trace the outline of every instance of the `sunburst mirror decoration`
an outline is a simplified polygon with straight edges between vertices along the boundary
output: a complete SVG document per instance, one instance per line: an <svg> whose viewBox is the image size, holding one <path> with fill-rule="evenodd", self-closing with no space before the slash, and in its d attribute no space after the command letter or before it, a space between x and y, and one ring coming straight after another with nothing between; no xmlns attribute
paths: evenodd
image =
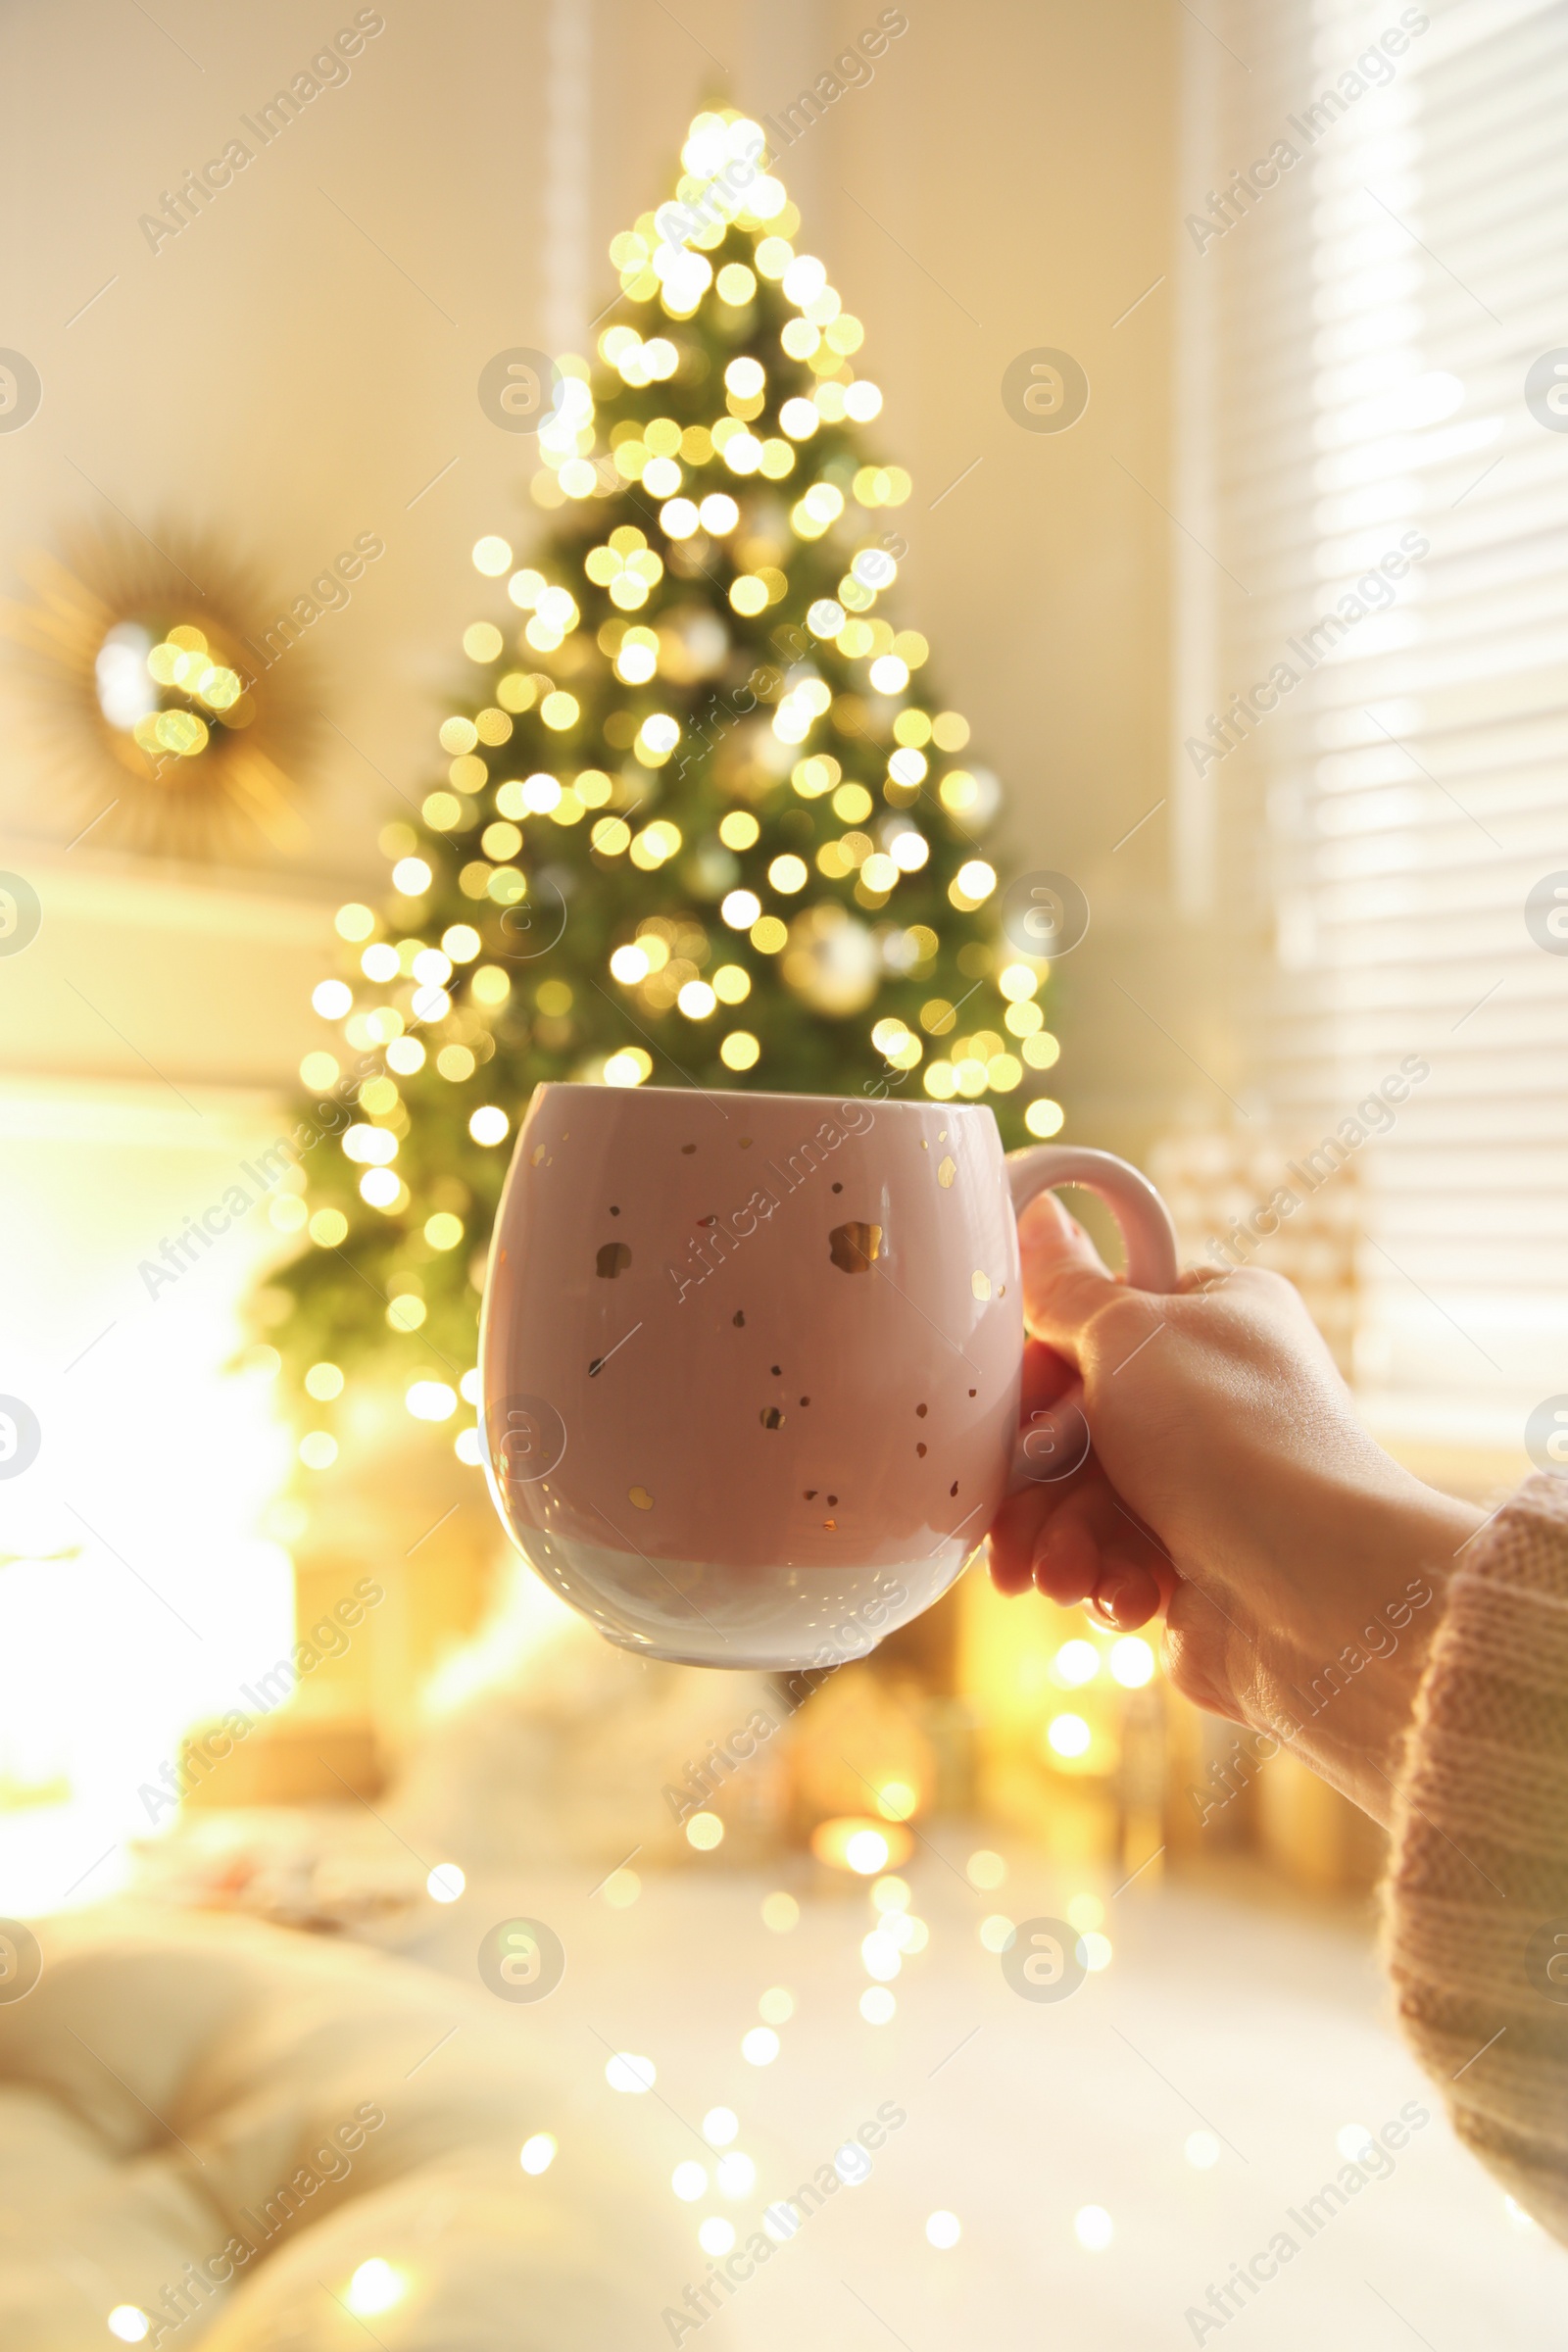
<svg viewBox="0 0 1568 2352"><path fill-rule="evenodd" d="M52 772L63 772L96 839L151 852L207 858L301 847L307 835L296 807L316 729L318 679L310 649L295 643L297 625L277 622L256 575L215 545L162 529L157 543L127 529L79 534L67 544L64 562L40 553L24 564L31 599L0 610L0 620L51 735Z"/></svg>

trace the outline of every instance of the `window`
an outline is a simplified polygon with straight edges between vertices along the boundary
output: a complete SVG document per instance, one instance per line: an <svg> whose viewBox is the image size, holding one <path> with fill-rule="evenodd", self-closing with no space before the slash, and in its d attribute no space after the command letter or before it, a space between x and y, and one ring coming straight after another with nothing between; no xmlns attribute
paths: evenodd
<svg viewBox="0 0 1568 2352"><path fill-rule="evenodd" d="M1384 1078L1426 1067L1358 1156L1363 1207L1356 1367L1370 1420L1394 1443L1517 1449L1530 1408L1568 1388L1568 953L1526 901L1568 861L1568 14L1552 0L1464 0L1425 9L1339 0L1233 0L1189 33L1183 238L1179 614L1173 794L1180 894L1224 941L1222 971L1254 1082L1247 1110L1304 1142L1336 1134Z"/></svg>

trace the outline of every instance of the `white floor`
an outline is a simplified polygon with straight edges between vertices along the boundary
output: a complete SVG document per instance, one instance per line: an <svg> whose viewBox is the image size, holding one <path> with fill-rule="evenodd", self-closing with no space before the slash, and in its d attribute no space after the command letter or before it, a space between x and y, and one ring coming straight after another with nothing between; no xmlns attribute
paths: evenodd
<svg viewBox="0 0 1568 2352"><path fill-rule="evenodd" d="M1016 1856L1004 1886L983 1897L960 1875L971 1841L949 1830L905 1871L932 1938L896 1981L897 2016L879 2028L862 2021L860 1938L874 1922L864 1887L734 1872L715 1854L679 1873L647 1877L635 1905L612 1911L585 1877L472 1886L403 1950L473 1981L480 1934L514 1914L547 1920L565 1944L566 1976L547 2001L515 2009L517 2029L580 2050L584 2073L600 2081L613 2051L651 2057L658 2081L650 2096L602 2091L605 2129L635 2154L690 2231L691 2270L669 2281L669 2308L711 2268L696 2241L703 2218L725 2213L746 2241L771 2200L789 2195L888 2101L906 2111L862 2184L838 2190L701 2329L706 2352L905 2346L907 2352L1137 2352L1224 2339L1226 2352L1558 2352L1568 2344L1568 2255L1509 2215L1502 2194L1453 2140L1433 2092L1394 2036L1368 1939L1346 1925L1141 1881L1109 1904L1110 1964L1058 2005L1018 1998L977 1935L986 1914L1055 1915L1089 1883ZM1291 2218L1346 2162L1336 2138L1348 2125L1378 2130L1412 2100L1431 2114L1383 2178L1311 2235ZM677 2208L668 2181L678 2163L705 2159L700 2124L713 2106L732 2107L759 2171L755 2195L731 2206L715 2193ZM1245 2307L1213 2326L1206 2293L1285 2230L1300 2249ZM759 2069L740 2050L765 1989L782 1984L798 2002L775 2062ZM793 1883L803 1901L799 1925L779 1936L762 1925L761 1896ZM1110 2214L1114 2237L1101 2252L1080 2245L1074 2217L1091 2205ZM927 2243L925 2221L938 2209L957 2215L962 2234L951 2251ZM1184 2152L1195 2132L1220 2141L1219 2161L1200 2171ZM694 2336L651 2312L649 2344ZM556 2161L592 2163L567 2137Z"/></svg>

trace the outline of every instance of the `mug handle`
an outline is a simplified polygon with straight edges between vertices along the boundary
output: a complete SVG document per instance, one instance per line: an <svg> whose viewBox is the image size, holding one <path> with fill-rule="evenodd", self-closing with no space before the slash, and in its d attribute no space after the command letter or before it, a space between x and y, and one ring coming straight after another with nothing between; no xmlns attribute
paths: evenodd
<svg viewBox="0 0 1568 2352"><path fill-rule="evenodd" d="M1043 1191L1071 1183L1094 1191L1113 1212L1127 1250L1126 1280L1130 1287L1161 1295L1175 1291L1179 1273L1177 1239L1170 1214L1158 1192L1139 1170L1112 1154L1085 1148L1044 1145L1012 1152L1005 1160L1015 1217ZM1077 1380L1051 1408L1036 1411L1018 1434L1009 1492L1066 1477L1080 1466L1090 1451L1090 1434L1082 1406L1082 1384Z"/></svg>

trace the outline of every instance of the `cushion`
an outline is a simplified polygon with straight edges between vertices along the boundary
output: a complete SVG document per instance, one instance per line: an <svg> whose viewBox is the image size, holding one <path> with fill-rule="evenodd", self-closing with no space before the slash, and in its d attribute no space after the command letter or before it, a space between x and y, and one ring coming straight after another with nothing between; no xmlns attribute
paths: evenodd
<svg viewBox="0 0 1568 2352"><path fill-rule="evenodd" d="M43 1973L27 1996L0 2007L0 2343L10 2352L103 2352L120 2338L216 2352L309 2352L377 2341L389 2352L603 2350L641 2335L690 2263L659 2180L632 2176L604 2138L602 2062L586 2030L542 2004L514 2004L360 1946L323 1943L238 1917L177 1917L129 1905L37 1924ZM521 2171L522 2142L542 2131L558 2137L562 2154L542 2175Z"/></svg>

